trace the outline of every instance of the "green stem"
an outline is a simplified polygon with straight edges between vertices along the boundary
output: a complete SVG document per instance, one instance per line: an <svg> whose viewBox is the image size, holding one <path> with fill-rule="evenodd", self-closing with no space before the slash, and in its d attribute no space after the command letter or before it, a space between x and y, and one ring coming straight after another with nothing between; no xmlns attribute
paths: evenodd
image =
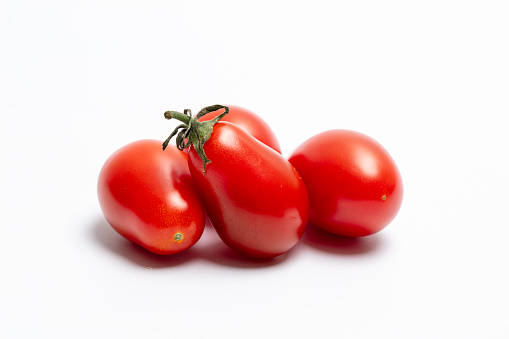
<svg viewBox="0 0 509 339"><path fill-rule="evenodd" d="M178 120L182 122L187 125L188 125L191 119L191 117L185 114L175 111L167 111L164 113L164 117L169 120L173 118Z"/></svg>
<svg viewBox="0 0 509 339"><path fill-rule="evenodd" d="M162 143L163 151L167 147L170 140L177 134L176 145L179 150L182 150L188 147L192 144L201 159L203 163L203 173L205 173L206 165L211 162L206 156L203 147L206 141L208 141L213 131L213 126L229 112L229 108L222 105L212 105L202 109L194 119L191 115L191 111L187 109L182 113L175 111L168 111L163 114L166 119L175 119L184 123L178 126L177 126L167 139ZM225 108L225 112L210 120L201 122L197 119L207 114Z"/></svg>

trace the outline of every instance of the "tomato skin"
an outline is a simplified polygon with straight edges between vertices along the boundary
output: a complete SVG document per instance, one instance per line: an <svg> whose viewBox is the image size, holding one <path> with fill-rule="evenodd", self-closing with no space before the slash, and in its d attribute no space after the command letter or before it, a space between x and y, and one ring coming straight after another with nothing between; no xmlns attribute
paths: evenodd
<svg viewBox="0 0 509 339"><path fill-rule="evenodd" d="M322 229L335 234L351 237L360 237L370 235L378 232L387 226L396 216L402 203L403 195L403 185L400 173L394 161L388 152L375 140L361 133L347 130L331 130L319 134L307 140L296 149L288 160L294 165L306 184L310 201L310 223Z"/></svg>
<svg viewBox="0 0 509 339"><path fill-rule="evenodd" d="M308 195L303 181L293 167L283 156L260 142L235 124L220 121L214 126L214 130L210 138L204 145L204 151L211 161L203 174L203 164L194 147L191 146L188 160L190 171L200 192L208 217L222 240L232 249L246 256L257 259L265 259L275 257L288 251L299 241L306 227L309 211Z"/></svg>
<svg viewBox="0 0 509 339"><path fill-rule="evenodd" d="M126 145L115 152L107 159L99 174L97 189L100 206L107 221L120 235L154 253L164 255L179 253L195 244L203 233L205 222L204 210L187 165L187 156L172 145L163 152L160 140L139 140ZM183 234L183 238L178 241L174 238L177 233Z"/></svg>
<svg viewBox="0 0 509 339"><path fill-rule="evenodd" d="M223 121L230 122L240 127L258 140L281 154L281 150L280 145L274 133L268 124L259 116L253 112L239 106L227 105L229 109L229 113L220 120ZM213 112L209 113L200 118L199 121L204 121L212 119L224 112L224 108Z"/></svg>

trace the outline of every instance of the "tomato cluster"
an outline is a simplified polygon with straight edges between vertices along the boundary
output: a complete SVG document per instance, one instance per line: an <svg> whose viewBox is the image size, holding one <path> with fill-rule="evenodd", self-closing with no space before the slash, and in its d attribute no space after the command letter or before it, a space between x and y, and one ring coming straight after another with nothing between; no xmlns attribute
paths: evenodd
<svg viewBox="0 0 509 339"><path fill-rule="evenodd" d="M254 113L240 107L215 105L204 108L194 118L188 109L182 113L174 111L165 112L166 119L176 119L182 122L163 143L155 140L142 140L129 144L112 154L101 169L98 182L98 196L100 205L107 222L122 236L156 254L174 254L193 246L200 238L204 229L206 214L223 242L237 252L251 258L264 259L276 257L288 251L297 244L308 224L334 234L349 237L362 237L378 232L388 225L398 213L403 197L403 185L397 166L389 154L378 142L361 133L340 129L323 132L303 142L288 159L282 156L278 141L268 124ZM176 135L176 147L168 143Z"/></svg>

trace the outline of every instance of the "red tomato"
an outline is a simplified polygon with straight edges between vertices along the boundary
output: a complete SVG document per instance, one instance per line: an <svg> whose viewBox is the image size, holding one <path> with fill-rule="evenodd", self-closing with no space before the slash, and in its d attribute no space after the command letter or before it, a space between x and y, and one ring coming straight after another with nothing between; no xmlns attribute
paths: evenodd
<svg viewBox="0 0 509 339"><path fill-rule="evenodd" d="M193 144L190 149L188 161L190 171L195 181L212 224L223 241L231 248L240 253L249 257L262 259L275 257L291 249L301 238L308 220L309 206L308 196L304 183L292 165L281 155L263 144L239 127L231 123L221 121L214 126L213 132L203 148L206 155L210 160L204 174L202 161Z"/></svg>
<svg viewBox="0 0 509 339"><path fill-rule="evenodd" d="M299 146L291 156L289 160L295 167L305 182L308 192L310 201L310 223L325 230L342 236L357 237L371 235L383 229L394 219L400 208L403 196L403 184L398 168L389 154L378 142L367 136L357 132L345 130L331 130L317 135L309 139Z"/></svg>
<svg viewBox="0 0 509 339"><path fill-rule="evenodd" d="M187 156L174 146L168 147L164 153L161 147L161 142L156 140L141 140L129 144L116 151L107 159L100 172L97 189L100 206L107 221L122 236L156 254L173 254L183 251L196 243L203 233L205 221L204 210L187 165Z"/></svg>
<svg viewBox="0 0 509 339"><path fill-rule="evenodd" d="M280 145L275 135L270 127L262 118L251 111L241 107L235 106L228 106L230 112L220 120L230 122L240 127L250 134L258 140L270 147L279 153L281 153ZM221 109L207 114L200 118L199 121L209 120L221 114L225 109Z"/></svg>

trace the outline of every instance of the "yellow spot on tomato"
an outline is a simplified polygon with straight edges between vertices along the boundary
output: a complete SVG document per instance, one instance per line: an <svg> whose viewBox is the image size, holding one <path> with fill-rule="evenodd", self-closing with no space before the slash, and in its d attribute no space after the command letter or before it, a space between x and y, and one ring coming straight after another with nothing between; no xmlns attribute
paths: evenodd
<svg viewBox="0 0 509 339"><path fill-rule="evenodd" d="M174 240L178 242L182 241L184 237L183 234L178 232L178 234L177 232L174 236Z"/></svg>

